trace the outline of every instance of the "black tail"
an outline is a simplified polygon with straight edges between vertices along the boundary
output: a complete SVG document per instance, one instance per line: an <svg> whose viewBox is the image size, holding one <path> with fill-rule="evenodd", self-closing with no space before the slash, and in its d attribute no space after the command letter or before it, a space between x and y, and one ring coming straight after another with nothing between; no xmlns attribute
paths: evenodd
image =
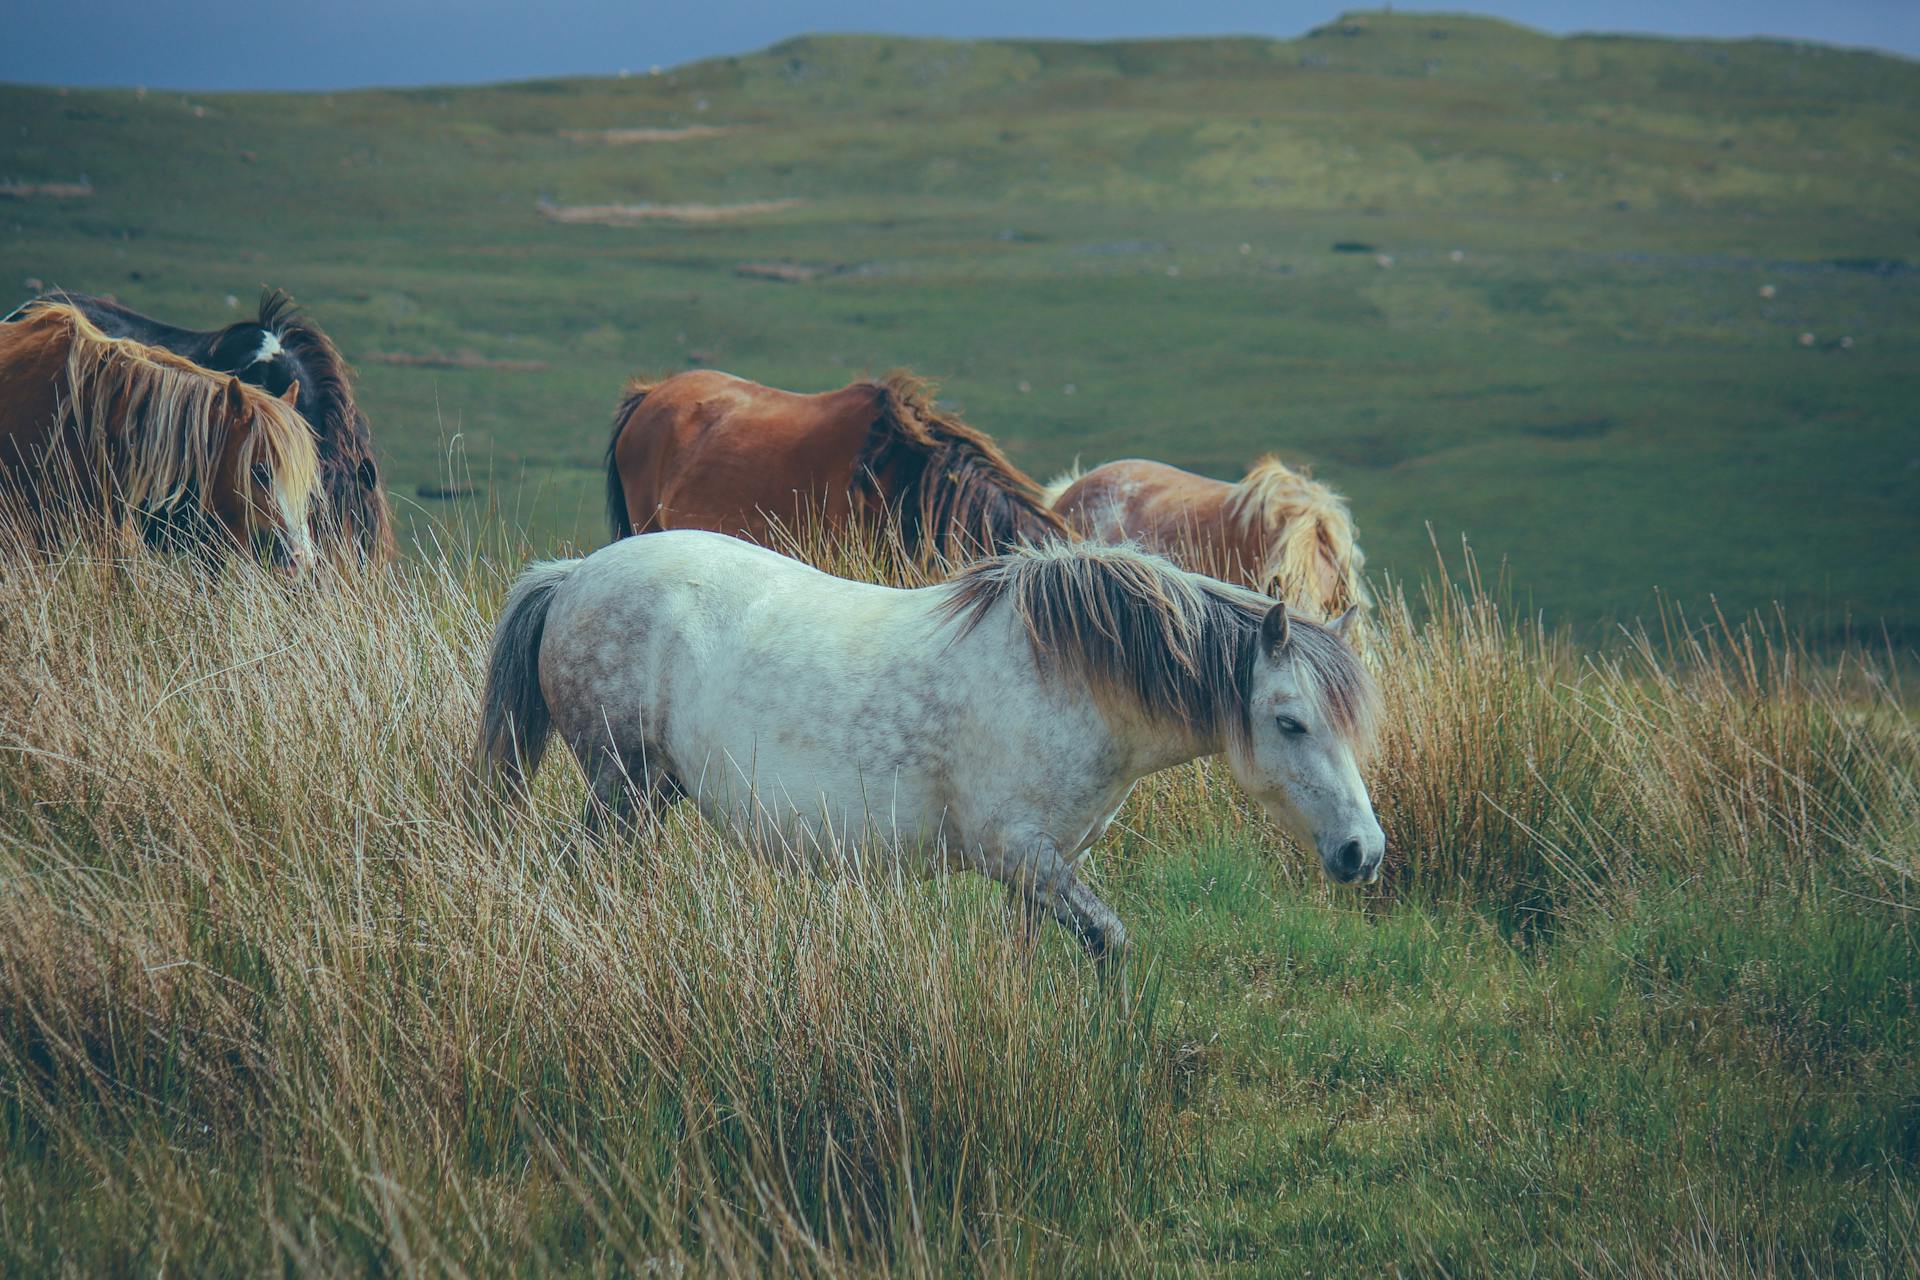
<svg viewBox="0 0 1920 1280"><path fill-rule="evenodd" d="M637 409L653 386L636 380L628 384L626 397L617 408L605 455L606 508L612 540L617 541L634 533L622 481L615 456L618 443L631 414Z"/></svg>
<svg viewBox="0 0 1920 1280"><path fill-rule="evenodd" d="M481 710L481 721L475 761L476 775L484 787L518 793L540 765L551 729L550 711L540 686L538 668L545 625L553 594L581 561L571 560L540 563L528 567L515 582L494 631Z"/></svg>

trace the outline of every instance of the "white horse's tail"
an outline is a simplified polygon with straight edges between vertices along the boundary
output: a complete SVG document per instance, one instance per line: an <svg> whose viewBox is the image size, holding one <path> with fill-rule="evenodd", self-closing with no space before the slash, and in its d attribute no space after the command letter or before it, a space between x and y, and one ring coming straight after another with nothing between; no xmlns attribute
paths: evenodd
<svg viewBox="0 0 1920 1280"><path fill-rule="evenodd" d="M1077 459L1068 470L1057 475L1042 487L1042 496L1045 503L1049 508L1054 508L1064 493L1082 478L1084 473Z"/></svg>
<svg viewBox="0 0 1920 1280"><path fill-rule="evenodd" d="M520 792L540 765L551 729L551 715L539 681L539 657L547 616L554 593L579 564L579 560L541 562L525 569L512 587L494 632L487 670L475 764L476 776L484 790Z"/></svg>

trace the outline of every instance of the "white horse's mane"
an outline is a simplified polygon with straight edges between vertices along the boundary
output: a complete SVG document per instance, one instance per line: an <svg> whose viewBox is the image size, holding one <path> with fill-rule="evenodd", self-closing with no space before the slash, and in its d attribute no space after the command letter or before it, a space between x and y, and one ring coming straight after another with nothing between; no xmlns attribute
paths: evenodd
<svg viewBox="0 0 1920 1280"><path fill-rule="evenodd" d="M1128 696L1140 707L1169 716L1199 734L1243 738L1248 734L1252 675L1261 642L1261 622L1276 602L1259 594L1179 569L1169 561L1131 546L1055 543L978 561L950 579L944 613L961 622L962 634L978 626L1003 601L1016 612L1041 665L1077 677L1102 694ZM1307 694L1333 729L1358 748L1371 743L1378 718L1378 694L1372 679L1352 649L1330 627L1292 615L1284 652L1294 660Z"/></svg>

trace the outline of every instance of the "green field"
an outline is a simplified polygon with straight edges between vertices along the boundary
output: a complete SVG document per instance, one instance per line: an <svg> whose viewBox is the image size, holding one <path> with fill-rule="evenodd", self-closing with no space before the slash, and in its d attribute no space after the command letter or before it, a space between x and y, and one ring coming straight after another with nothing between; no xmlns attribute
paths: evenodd
<svg viewBox="0 0 1920 1280"><path fill-rule="evenodd" d="M1101 44L826 38L632 78L299 96L0 89L0 182L91 182L91 197L0 199L0 283L24 296L28 279L106 293L163 316L213 326L265 282L291 288L356 358L387 473L414 526L497 510L544 542L598 543L598 452L623 378L706 363L779 385L816 389L903 364L942 379L947 397L1034 471L1140 453L1227 476L1267 449L1309 463L1353 498L1373 568L1414 577L1464 534L1490 564L1505 561L1519 600L1580 626L1652 612L1657 592L1739 613L1782 602L1811 634L1920 627L1920 216L1920 65L1807 45L1545 37L1490 20L1368 14L1291 41L1230 39ZM566 225L540 217L538 204L765 202L804 203L727 222ZM564 132L695 125L736 130L697 139L617 144ZM484 496L463 512L413 496L452 470L478 479ZM440 369L380 364L377 355L467 354L541 369ZM748 261L828 268L798 285L736 275Z"/></svg>
<svg viewBox="0 0 1920 1280"><path fill-rule="evenodd" d="M654 76L395 93L211 96L0 88L0 184L91 183L88 196L0 195L0 279L105 291L165 317L220 324L264 282L289 287L344 342L415 549L388 573L323 570L309 583L82 537L55 552L0 526L0 1275L1276 1276L1883 1277L1920 1275L1920 751L1910 674L1920 621L1920 64L1805 46L1547 38L1472 18L1364 16L1298 39L1092 44L815 39ZM625 843L583 837L579 771L556 750L523 809L475 803L469 766L488 634L509 578L534 551L601 542L599 452L623 378L703 364L802 388L910 364L1035 471L1139 451L1228 476L1267 448L1306 462L1353 496L1373 568L1413 579L1445 548L1456 585L1380 595L1374 652L1385 725L1365 777L1390 848L1380 887L1336 891L1210 761L1143 782L1083 869L1134 937L1126 962L1100 975L1062 930L1022 947L993 884L800 869L759 857L681 806ZM731 221L566 225L547 206L786 202ZM834 572L907 584L922 576L853 533L802 548ZM612 143L565 130L729 128L680 141ZM1652 612L1662 592L1689 609L1602 645L1603 622ZM745 262L820 268L803 283L740 275ZM417 496L453 476L480 490L452 503Z"/></svg>

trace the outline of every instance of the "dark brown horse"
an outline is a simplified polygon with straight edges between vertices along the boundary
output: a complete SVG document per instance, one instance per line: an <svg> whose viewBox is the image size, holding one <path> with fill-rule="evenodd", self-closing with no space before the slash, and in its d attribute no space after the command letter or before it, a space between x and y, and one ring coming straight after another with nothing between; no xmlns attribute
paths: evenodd
<svg viewBox="0 0 1920 1280"><path fill-rule="evenodd" d="M296 572L310 567L315 557L311 523L319 486L319 462L311 430L295 409L297 386L280 398L155 347L108 337L73 307L45 303L17 322L0 324L0 498L49 536L67 532L69 514L210 552L251 548L258 539L273 538L281 562Z"/></svg>
<svg viewBox="0 0 1920 1280"><path fill-rule="evenodd" d="M633 382L615 416L606 456L608 513L614 537L673 528L705 529L765 542L777 524L792 530L802 518L817 517L837 526L857 517L893 523L909 552L960 561L980 553L1067 536L1064 524L1047 506L1036 482L1013 466L988 435L937 409L927 384L904 373L811 396L778 390L713 370L679 374L656 384Z"/></svg>
<svg viewBox="0 0 1920 1280"><path fill-rule="evenodd" d="M82 312L104 335L162 348L214 372L229 374L278 396L298 386L298 409L316 435L325 501L315 529L323 547L350 548L366 561L385 562L394 556L394 537L388 500L375 463L367 420L355 401L350 370L336 346L318 326L301 314L285 291L270 290L263 293L256 318L209 331L191 330L157 321L105 297L56 292L22 306L5 319L13 323L48 302L69 305Z"/></svg>

